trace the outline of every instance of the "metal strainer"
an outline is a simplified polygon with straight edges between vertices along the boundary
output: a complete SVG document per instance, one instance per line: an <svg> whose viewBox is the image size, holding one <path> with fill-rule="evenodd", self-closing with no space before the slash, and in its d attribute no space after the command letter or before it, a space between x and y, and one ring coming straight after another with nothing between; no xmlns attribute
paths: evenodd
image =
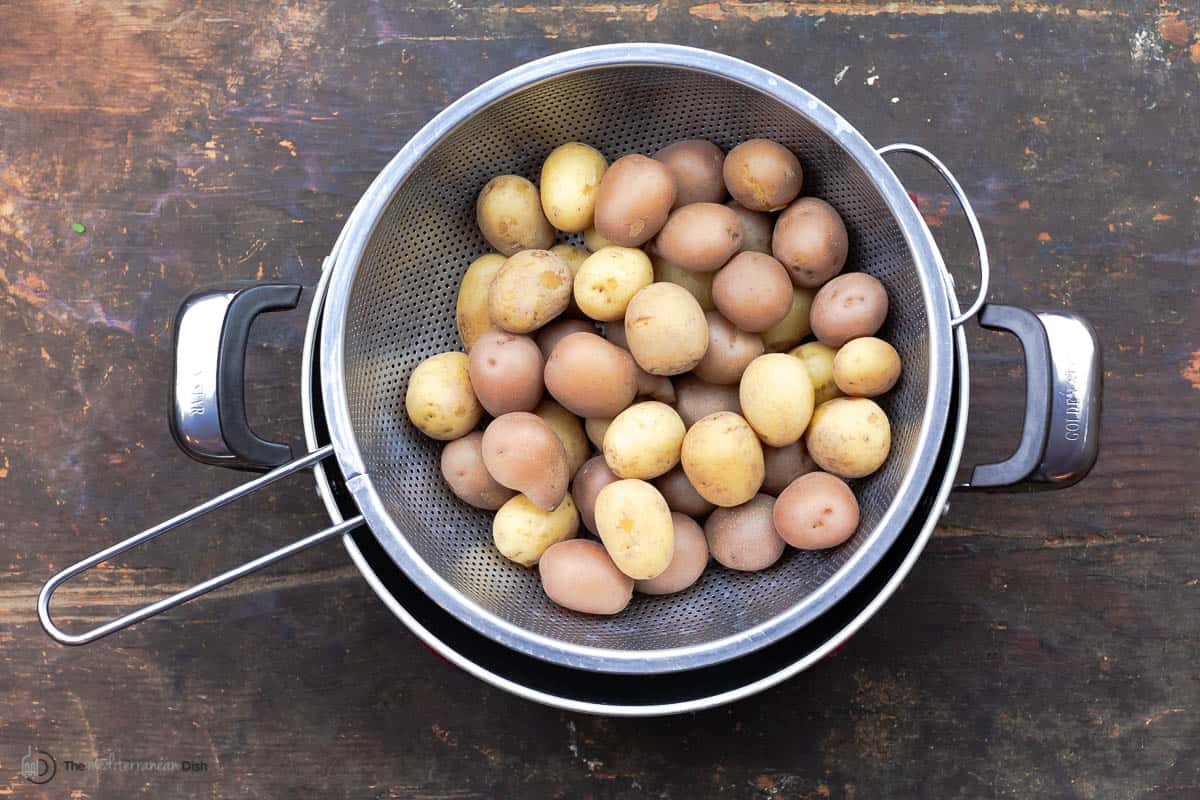
<svg viewBox="0 0 1200 800"><path fill-rule="evenodd" d="M696 668L748 654L800 628L835 603L878 561L909 518L929 480L947 422L952 380L952 327L977 311L987 285L965 314L951 319L944 268L926 226L879 152L833 110L797 86L750 64L711 52L666 45L614 45L567 52L525 65L481 86L448 108L417 134L377 178L352 213L325 267L331 272L320 341L320 384L333 443L75 565L49 581L39 602L43 623L55 638L74 645L94 640L364 522L393 559L434 600L477 631L524 653L566 666L611 672L657 673ZM542 159L555 145L574 140L589 142L611 159L629 152L650 153L680 138L706 138L727 149L754 136L773 139L793 149L804 166L804 193L823 197L841 213L851 237L848 268L879 277L889 292L890 314L881 335L897 347L904 377L882 402L892 422L893 450L883 470L854 484L861 508L860 530L848 544L826 553L789 551L777 566L749 575L711 566L695 587L677 596L638 597L615 618L582 615L563 610L546 599L536 571L515 566L498 555L491 542L490 515L467 507L449 491L439 474L439 444L421 436L405 417L403 400L410 372L427 355L460 348L453 317L457 286L468 263L489 249L474 223L473 204L482 185L495 174L516 173L536 181ZM90 631L72 636L54 626L49 613L50 594L79 571L320 460L333 453L362 515ZM974 225L974 217L954 180L948 177Z"/></svg>

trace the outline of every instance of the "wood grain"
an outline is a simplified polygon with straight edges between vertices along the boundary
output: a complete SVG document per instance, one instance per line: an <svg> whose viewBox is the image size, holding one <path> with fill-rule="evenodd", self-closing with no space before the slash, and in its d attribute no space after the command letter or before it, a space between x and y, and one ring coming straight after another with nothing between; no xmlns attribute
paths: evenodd
<svg viewBox="0 0 1200 800"><path fill-rule="evenodd" d="M0 3L0 681L0 797L384 797L805 798L946 797L1184 798L1200 795L1200 568L1196 430L1200 430L1200 239L1200 20L1194 10L1151 3L618 2L581 5L413 2L81 3ZM165 423L171 316L188 290L226 279L285 279L311 286L342 223L368 182L423 121L484 79L541 55L590 43L667 40L743 56L802 84L837 108L873 142L924 143L955 169L982 216L995 264L994 300L1084 312L1096 326L1106 354L1102 460L1087 482L1060 494L955 497L945 524L901 592L837 655L773 691L724 709L676 718L634 722L550 711L491 689L432 655L378 603L336 544L308 552L251 581L82 650L56 647L35 624L37 587L54 569L239 482L240 476L193 463L176 450ZM60 616L79 625L214 572L323 524L311 484L299 479L118 562L64 594ZM250 363L253 422L267 435L296 438L301 311L260 322ZM1016 443L1021 390L1014 344L977 332L969 461L998 456ZM956 272L971 282L971 246L948 193L916 165L897 162ZM186 758L207 762L203 774L64 773L61 761L112 753L121 759ZM41 788L19 778L19 760L30 745L59 756L59 775Z"/></svg>

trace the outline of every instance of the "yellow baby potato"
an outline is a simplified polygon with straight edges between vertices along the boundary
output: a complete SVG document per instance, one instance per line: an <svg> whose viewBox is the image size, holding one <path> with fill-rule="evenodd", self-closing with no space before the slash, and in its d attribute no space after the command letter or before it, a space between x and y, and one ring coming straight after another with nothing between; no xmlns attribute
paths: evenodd
<svg viewBox="0 0 1200 800"><path fill-rule="evenodd" d="M552 511L544 511L536 506L523 494L518 494L509 500L497 511L493 520L493 540L497 548L505 558L527 567L536 564L544 552L552 545L572 538L576 535L579 524L579 516L574 503L569 495Z"/></svg>
<svg viewBox="0 0 1200 800"><path fill-rule="evenodd" d="M615 417L605 433L603 447L605 459L611 470L620 478L636 478L648 480L663 475L678 463L685 431L683 421L674 409L662 402L650 401L635 404Z"/></svg>
<svg viewBox="0 0 1200 800"><path fill-rule="evenodd" d="M574 278L574 299L584 314L593 319L603 321L614 321L622 318L630 301L639 290L653 282L653 270L649 257L638 248L610 246L595 252L583 262Z"/></svg>
<svg viewBox="0 0 1200 800"><path fill-rule="evenodd" d="M405 398L406 411L413 424L426 435L438 440L447 441L465 436L475 428L482 416L483 410L471 387L468 355L460 352L446 352L429 357L420 363L411 374Z"/></svg>

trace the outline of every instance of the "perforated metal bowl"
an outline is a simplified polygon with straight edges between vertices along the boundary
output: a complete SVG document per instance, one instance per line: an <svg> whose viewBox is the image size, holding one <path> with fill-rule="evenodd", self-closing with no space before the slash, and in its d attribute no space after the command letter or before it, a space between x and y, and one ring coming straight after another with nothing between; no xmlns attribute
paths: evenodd
<svg viewBox="0 0 1200 800"><path fill-rule="evenodd" d="M353 212L326 262L302 373L317 376L331 441L287 464L288 447L258 439L245 422L240 355L254 314L295 303L300 287L221 288L189 297L178 321L173 423L179 444L202 461L237 466L278 466L269 473L72 565L48 580L37 600L40 620L50 636L68 645L91 642L364 523L414 586L474 631L525 655L575 669L642 675L698 670L765 648L795 632L837 604L883 557L929 491L933 472L941 479L957 467L957 448L949 466L937 464L952 395L952 330L980 309L987 287L987 259L977 221L960 186L934 156L909 144L875 150L841 117L806 91L762 69L725 56L689 48L645 44L597 47L555 55L505 73L454 103L420 131L379 175ZM624 613L611 618L573 614L549 602L536 574L500 558L491 543L490 516L459 503L439 477L439 446L418 433L405 417L403 399L411 370L427 355L458 348L453 306L462 272L487 246L474 225L473 203L484 182L497 173L519 173L535 179L545 154L566 140L590 141L612 159L629 152L651 153L674 140L698 136L728 147L757 136L789 145L804 164L806 193L823 197L839 210L851 235L848 268L873 274L888 288L891 309L882 335L894 344L903 362L903 379L882 401L892 422L892 453L882 470L855 485L861 509L860 530L847 544L821 554L790 550L774 568L753 575L712 568L687 592L663 597L638 596ZM360 513L227 572L79 634L63 631L51 619L50 600L57 587L86 570L212 510L320 462L333 454ZM1055 486L1080 479L1095 459L1099 361L1090 328L1076 318L990 305L980 316L983 324L1019 333L1026 353L1027 406L1021 446L1008 461L975 467L972 484L996 487L1034 476ZM948 278L931 236L882 153L915 152L937 168L958 198L981 248L979 294L963 314L952 313ZM313 389L302 386L307 427L311 435ZM215 342L200 335L215 326Z"/></svg>
<svg viewBox="0 0 1200 800"><path fill-rule="evenodd" d="M927 484L945 426L950 392L951 326L940 262L916 211L884 159L843 119L809 93L755 66L708 52L660 44L593 48L552 56L501 76L459 100L424 128L379 176L348 222L336 254L321 344L323 387L332 440L349 487L379 542L417 585L469 626L522 652L565 665L616 672L666 672L732 659L798 629L849 590L891 544ZM628 152L650 153L680 138L707 138L726 148L753 137L773 138L797 152L805 169L805 192L829 200L847 221L851 253L847 268L875 275L889 290L891 313L882 333L902 355L903 379L883 402L893 425L893 451L884 469L856 485L862 512L860 530L847 545L823 554L790 550L778 566L757 575L710 568L695 587L680 596L638 597L624 613L610 618L578 615L547 600L536 573L505 561L491 544L490 516L462 505L439 479L438 444L422 436L405 418L402 401L411 369L430 354L460 348L453 320L457 284L467 264L488 249L474 222L472 207L482 185L495 174L516 173L536 180L544 156L562 141L586 140L611 159Z"/></svg>

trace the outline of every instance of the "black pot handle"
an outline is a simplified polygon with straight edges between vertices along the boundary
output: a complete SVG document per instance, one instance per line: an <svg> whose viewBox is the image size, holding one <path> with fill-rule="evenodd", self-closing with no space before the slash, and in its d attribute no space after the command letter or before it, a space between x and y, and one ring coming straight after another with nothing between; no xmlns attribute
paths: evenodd
<svg viewBox="0 0 1200 800"><path fill-rule="evenodd" d="M170 408L171 432L184 453L204 463L256 471L276 467L293 460L290 445L263 439L252 431L247 420L244 391L244 362L251 324L260 313L297 307L302 287L290 284L254 284L213 287L193 293L181 305L174 328L174 370Z"/></svg>
<svg viewBox="0 0 1200 800"><path fill-rule="evenodd" d="M1014 333L1023 347L1025 363L1026 407L1020 443L1012 455L1003 461L975 466L967 483L958 488L993 490L1061 489L1080 481L1092 469L1098 454L1102 365L1101 352L1092 327L1080 317L1064 312L1034 312L1021 308L990 304L984 306L977 319L984 328Z"/></svg>

